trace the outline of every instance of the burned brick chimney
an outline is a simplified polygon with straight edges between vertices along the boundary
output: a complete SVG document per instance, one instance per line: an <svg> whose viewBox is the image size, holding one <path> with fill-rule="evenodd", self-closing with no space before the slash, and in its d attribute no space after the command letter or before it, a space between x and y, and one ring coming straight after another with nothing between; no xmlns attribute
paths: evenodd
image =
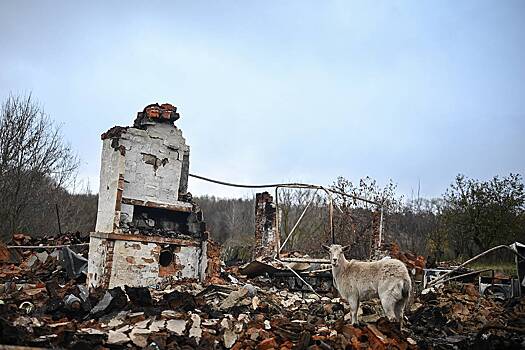
<svg viewBox="0 0 525 350"><path fill-rule="evenodd" d="M202 213L188 192L189 150L181 131L173 123L180 118L175 106L168 104L151 104L138 114L132 127L115 126L101 136L103 142L97 219L95 231L90 238L88 273L88 286L110 288L123 285L136 286L153 286L165 279L193 279L203 281L214 273L210 253L218 248L209 240Z"/></svg>
<svg viewBox="0 0 525 350"><path fill-rule="evenodd" d="M268 192L256 193L255 206L255 242L252 254L252 258L255 259L273 258L278 254L280 240L279 231L277 227L277 209L272 197Z"/></svg>

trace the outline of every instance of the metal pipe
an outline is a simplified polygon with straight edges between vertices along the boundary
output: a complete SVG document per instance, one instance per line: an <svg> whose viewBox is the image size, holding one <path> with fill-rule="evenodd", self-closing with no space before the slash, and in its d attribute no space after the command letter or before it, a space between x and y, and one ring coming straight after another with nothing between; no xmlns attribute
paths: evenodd
<svg viewBox="0 0 525 350"><path fill-rule="evenodd" d="M383 222L384 208L385 207L381 206L380 218L379 235L379 246L376 248L379 249L381 248L382 236L383 226Z"/></svg>
<svg viewBox="0 0 525 350"><path fill-rule="evenodd" d="M525 257L524 257L508 246L506 245L500 245L487 250L483 252L468 260L452 270L440 276L434 280L430 281L427 286L431 286L442 280L447 276L448 276L459 269L476 260L487 254L496 250L503 249L508 249L514 254L524 260L525 260Z"/></svg>
<svg viewBox="0 0 525 350"><path fill-rule="evenodd" d="M337 194L351 198L362 201L366 203L372 204L380 206L382 205L381 203L377 202L367 199L353 195L330 188L329 191L333 193Z"/></svg>
<svg viewBox="0 0 525 350"><path fill-rule="evenodd" d="M307 210L311 204L314 200L317 193L319 189L317 189L314 193L313 197L311 199L308 203L303 211L300 216L283 243L279 250L280 253L283 247L284 247L295 230L298 226L305 214Z"/></svg>
<svg viewBox="0 0 525 350"><path fill-rule="evenodd" d="M276 223L275 221L276 229L276 233L278 238L277 241L277 258L279 258L281 249L280 246L280 220L279 222L280 217L280 213L278 197L278 191L279 187L275 187L275 196L276 216Z"/></svg>
<svg viewBox="0 0 525 350"><path fill-rule="evenodd" d="M441 283L445 283L452 280L460 278L478 274L489 271L494 271L491 269L482 269L484 270L480 270L474 271L459 275L448 278L442 281Z"/></svg>
<svg viewBox="0 0 525 350"><path fill-rule="evenodd" d="M329 219L330 233L332 244L335 244L335 235L333 223L334 203L331 189L323 187L324 186L319 186L318 188L323 190L326 194L329 200Z"/></svg>
<svg viewBox="0 0 525 350"><path fill-rule="evenodd" d="M282 261L287 262L306 263L312 263L329 264L331 263L329 259L317 258L286 258L284 257L279 259Z"/></svg>
<svg viewBox="0 0 525 350"><path fill-rule="evenodd" d="M331 236L332 244L335 244L336 243L335 238L335 234L333 224L333 211L334 213L333 206L333 198L331 194L327 189L323 188L327 194L329 198L329 218L330 232Z"/></svg>
<svg viewBox="0 0 525 350"><path fill-rule="evenodd" d="M276 186L276 209L279 210L278 203L278 197L277 192L279 188L297 188L323 190L327 195L329 199L329 220L331 237L333 242L335 242L335 238L333 226L333 198L330 191L322 186L302 184L280 184ZM280 256L280 248L277 256Z"/></svg>
<svg viewBox="0 0 525 350"><path fill-rule="evenodd" d="M331 266L330 268L327 268L315 270L308 271L306 272L310 275L315 275L317 273L332 271L332 270Z"/></svg>

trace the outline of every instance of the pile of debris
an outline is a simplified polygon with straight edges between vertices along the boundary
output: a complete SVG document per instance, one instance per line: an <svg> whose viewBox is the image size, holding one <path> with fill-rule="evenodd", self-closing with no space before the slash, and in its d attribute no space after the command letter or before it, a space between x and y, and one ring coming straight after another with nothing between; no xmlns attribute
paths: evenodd
<svg viewBox="0 0 525 350"><path fill-rule="evenodd" d="M105 291L88 292L84 285L68 284L61 286L54 282L8 286L1 291L0 318L0 337L4 344L46 347L70 347L89 348L116 347L157 349L172 348L188 348L281 349L304 348L320 349L337 348L342 349L352 346L359 348L382 348L391 345L406 349L415 348L416 343L386 320L381 319L375 324L359 327L351 327L344 319L344 306L340 299L293 292L249 284L210 285L206 287L196 283L178 284L158 291L140 287L122 289L118 287Z"/></svg>
<svg viewBox="0 0 525 350"><path fill-rule="evenodd" d="M421 277L424 269L426 265L426 260L423 256L419 256L410 252L402 251L397 243L393 242L391 243L385 243L382 245L382 249L387 251L387 254L391 257L397 259L401 261L405 264L412 275L417 277Z"/></svg>
<svg viewBox="0 0 525 350"><path fill-rule="evenodd" d="M87 259L89 236L78 232L69 232L56 237L50 236L44 236L35 238L22 234L14 234L9 245L0 245L0 279L6 279L19 283L24 283L28 280L45 281L55 279L63 284L73 278L77 283L84 283L87 269Z"/></svg>
<svg viewBox="0 0 525 350"><path fill-rule="evenodd" d="M87 285L71 280L64 284L37 274L25 274L28 270L21 270L15 283L12 276L0 275L0 338L3 344L53 348L57 347L94 349L113 348L136 348L161 349L178 348L225 349L410 349L423 348L465 349L475 347L492 348L510 348L523 345L525 301L514 299L505 303L495 300L481 298L473 285L451 286L425 291L415 299L408 314L408 322L402 330L384 318L378 302L362 302L360 320L365 323L353 327L345 316L348 311L344 302L332 291L321 296L311 292L302 292L275 287L265 275L251 278L222 271L222 284L204 284L187 281L178 281L157 286L157 289L142 287L121 287L88 291ZM9 265L2 264L2 272Z"/></svg>
<svg viewBox="0 0 525 350"><path fill-rule="evenodd" d="M10 244L18 246L52 246L73 245L89 243L89 234L80 232L67 232L60 235L45 235L37 237L33 237L21 233L13 234Z"/></svg>
<svg viewBox="0 0 525 350"><path fill-rule="evenodd" d="M458 348L485 348L488 343L493 349L514 348L519 348L525 344L525 298L516 298L505 301L481 297L477 288L472 284L451 284L445 286L441 285L437 288L425 289L411 307L413 311L409 317L411 328L415 339L442 347L454 345Z"/></svg>

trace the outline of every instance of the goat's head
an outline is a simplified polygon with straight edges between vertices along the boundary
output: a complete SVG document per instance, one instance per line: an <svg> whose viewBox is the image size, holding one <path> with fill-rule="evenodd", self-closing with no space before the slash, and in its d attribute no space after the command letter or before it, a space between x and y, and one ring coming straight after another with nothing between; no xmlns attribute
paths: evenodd
<svg viewBox="0 0 525 350"><path fill-rule="evenodd" d="M336 244L334 244L330 246L324 245L321 246L330 253L330 259L332 266L336 267L340 264L342 259L344 259L344 252L349 250L350 246L343 246Z"/></svg>

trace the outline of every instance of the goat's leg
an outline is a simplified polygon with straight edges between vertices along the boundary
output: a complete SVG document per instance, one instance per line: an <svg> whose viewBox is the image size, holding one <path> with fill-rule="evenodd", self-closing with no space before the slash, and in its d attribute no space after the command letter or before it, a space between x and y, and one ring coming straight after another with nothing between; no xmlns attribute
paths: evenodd
<svg viewBox="0 0 525 350"><path fill-rule="evenodd" d="M403 298L403 299L397 301L394 307L395 316L396 320L400 323L400 329L403 325L404 317L404 310L407 302L407 298Z"/></svg>
<svg viewBox="0 0 525 350"><path fill-rule="evenodd" d="M348 298L348 303L350 307L351 317L352 325L358 325L358 317L359 299L355 296L353 297Z"/></svg>
<svg viewBox="0 0 525 350"><path fill-rule="evenodd" d="M396 319L395 306L396 300L388 293L384 293L386 294L380 295L380 301L386 316L390 321L395 321Z"/></svg>

